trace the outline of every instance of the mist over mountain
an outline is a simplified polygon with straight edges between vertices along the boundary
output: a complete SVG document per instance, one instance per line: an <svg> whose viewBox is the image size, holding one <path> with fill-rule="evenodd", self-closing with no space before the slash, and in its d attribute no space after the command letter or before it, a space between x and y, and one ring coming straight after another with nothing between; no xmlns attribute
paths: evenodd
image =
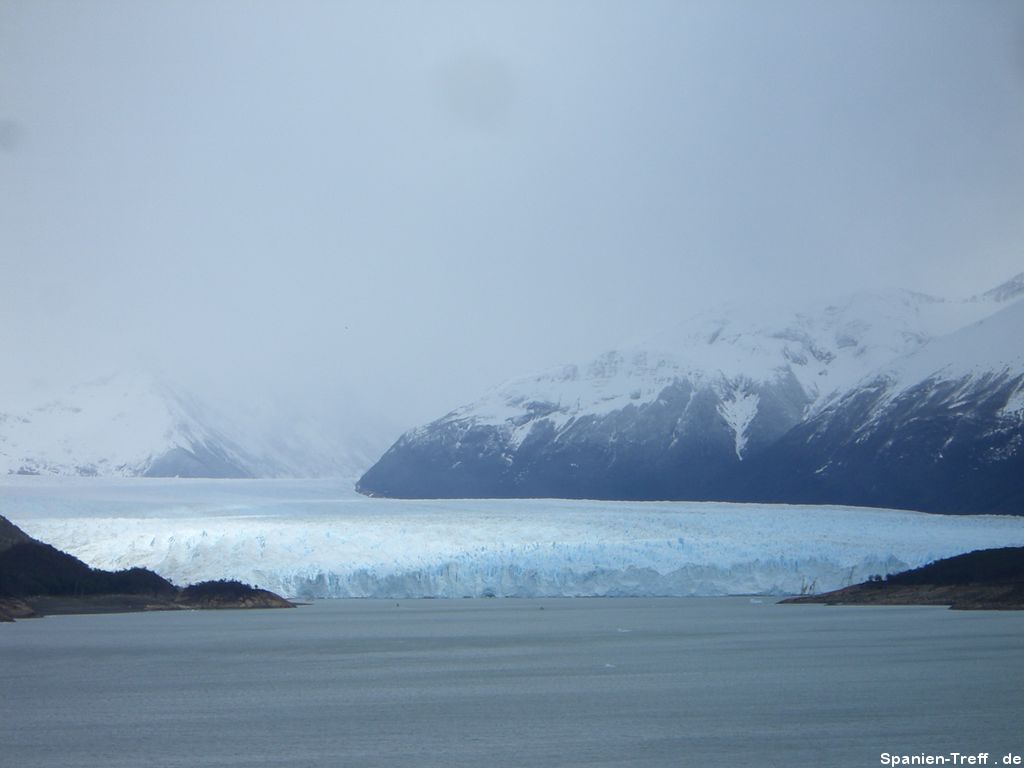
<svg viewBox="0 0 1024 768"><path fill-rule="evenodd" d="M269 397L259 403L238 398L230 400L207 399L155 373L128 370L64 386L40 384L5 393L0 414L0 474L35 474L91 476L205 477L212 478L354 476L371 463L386 441L389 428L385 419L366 414L363 419L346 421L344 403L334 413L311 412L305 404Z"/></svg>
<svg viewBox="0 0 1024 768"><path fill-rule="evenodd" d="M385 452L397 429L384 414L341 394L331 406L254 390L237 394L195 391L158 373L133 368L75 383L35 383L16 389L7 381L0 416L0 473L94 476L205 477L358 477L362 493L403 497L535 497L714 500L856 504L944 511L1019 511L1022 502L1021 475L1024 275L968 299L952 300L915 292L856 293L817 307L733 305L695 315L637 345L607 352L590 361L512 380L435 421L405 433Z"/></svg>
<svg viewBox="0 0 1024 768"><path fill-rule="evenodd" d="M696 316L643 345L607 353L585 365L572 365L510 382L435 421L406 433L358 482L363 493L403 497L538 497L768 501L862 504L941 511L1019 512L1021 501L1024 352L1024 276L1020 275L985 293L962 301L915 293L858 294L807 312L747 306Z"/></svg>

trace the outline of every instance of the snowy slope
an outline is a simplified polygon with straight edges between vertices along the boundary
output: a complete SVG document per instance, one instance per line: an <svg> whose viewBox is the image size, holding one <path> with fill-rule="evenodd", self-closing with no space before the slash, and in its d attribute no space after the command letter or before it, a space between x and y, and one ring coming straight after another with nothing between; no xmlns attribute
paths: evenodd
<svg viewBox="0 0 1024 768"><path fill-rule="evenodd" d="M886 380L887 395L889 399L895 398L926 381L955 381L968 383L994 376L1015 379L1024 375L1024 302L1014 301L987 317L936 340L911 354L906 355L883 367L880 373L871 374L858 384L856 388L861 388L880 378ZM1016 397L1020 391L1014 390L1010 397Z"/></svg>
<svg viewBox="0 0 1024 768"><path fill-rule="evenodd" d="M498 496L542 496L655 499L662 498L726 499L742 464L772 448L782 437L862 385L865 376L918 351L1017 300L1024 291L1024 275L984 294L964 300L947 300L908 291L879 295L858 294L812 310L739 306L699 315L635 348L609 352L586 365L573 365L511 381L432 423L407 432L358 483L366 494L405 497Z"/></svg>
<svg viewBox="0 0 1024 768"><path fill-rule="evenodd" d="M128 476L237 477L335 475L353 476L370 463L374 444L360 445L353 435L331 434L312 418L290 415L275 420L266 413L228 412L210 406L182 388L148 372L131 371L117 373L69 387L35 386L0 393L0 474L28 474Z"/></svg>
<svg viewBox="0 0 1024 768"><path fill-rule="evenodd" d="M179 583L222 577L237 578L296 597L415 597L781 594L830 589L977 548L1024 544L1024 518L939 516L874 509L721 504L552 501L402 501L354 497L340 486L319 481L75 481L65 484L39 478L21 478L0 487L4 513L27 532L102 568L144 565Z"/></svg>
<svg viewBox="0 0 1024 768"><path fill-rule="evenodd" d="M806 502L842 499L846 503L908 507L938 511L981 510L1024 515L1024 324L1024 302L1016 301L985 319L939 339L868 374L849 391L791 431L752 468L736 498L779 499Z"/></svg>
<svg viewBox="0 0 1024 768"><path fill-rule="evenodd" d="M64 390L37 387L18 398L6 396L0 419L0 473L104 475L125 476L148 474L166 474L161 468L187 475L205 471L213 476L248 476L249 459L237 445L202 423L199 406L153 377L135 373L123 373L80 384Z"/></svg>
<svg viewBox="0 0 1024 768"><path fill-rule="evenodd" d="M584 365L571 365L505 383L474 403L457 410L447 418L471 418L480 424L502 425L532 417L531 403L545 403L556 407L542 418L559 428L582 414L601 415L654 401L666 386L682 378L708 383L728 399L745 382L769 382L793 374L800 383L812 408L849 389L867 372L934 339L995 312L1005 300L991 297L1013 295L1008 289L963 301L947 300L905 291L879 295L855 294L813 311L797 311L771 306L737 305L693 316L670 332L663 333L634 348L611 351ZM521 442L524 436L521 426L514 431L513 439Z"/></svg>

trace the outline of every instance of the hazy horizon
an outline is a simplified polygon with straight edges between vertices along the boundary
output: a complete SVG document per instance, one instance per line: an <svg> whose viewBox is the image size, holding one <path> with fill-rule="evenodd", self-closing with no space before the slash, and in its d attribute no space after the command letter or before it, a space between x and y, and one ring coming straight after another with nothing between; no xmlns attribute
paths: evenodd
<svg viewBox="0 0 1024 768"><path fill-rule="evenodd" d="M903 288L956 298L984 291L1024 270L1024 5L1015 2L663 3L281 3L0 2L0 332L10 380L70 380L117 368L157 368L198 389L259 399L261 392L351 420L385 418L395 431L437 417L507 379L639 340L699 311L730 301L812 302L817 296Z"/></svg>

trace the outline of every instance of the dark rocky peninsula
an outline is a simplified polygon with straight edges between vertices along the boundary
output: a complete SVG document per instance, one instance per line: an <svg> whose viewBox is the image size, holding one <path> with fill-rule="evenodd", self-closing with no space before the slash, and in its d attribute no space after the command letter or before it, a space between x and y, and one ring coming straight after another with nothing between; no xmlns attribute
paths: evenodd
<svg viewBox="0 0 1024 768"><path fill-rule="evenodd" d="M830 605L941 605L960 610L1024 610L1024 546L976 551L937 561L919 568L884 577L876 577L866 582L823 594L795 597L781 602L788 603L822 603Z"/></svg>
<svg viewBox="0 0 1024 768"><path fill-rule="evenodd" d="M294 607L292 603L271 592L254 588L236 581L209 581L181 588L148 569L136 568L114 572L92 568L76 558L49 545L33 539L0 515L0 621L57 614L129 612L157 610L272 608Z"/></svg>

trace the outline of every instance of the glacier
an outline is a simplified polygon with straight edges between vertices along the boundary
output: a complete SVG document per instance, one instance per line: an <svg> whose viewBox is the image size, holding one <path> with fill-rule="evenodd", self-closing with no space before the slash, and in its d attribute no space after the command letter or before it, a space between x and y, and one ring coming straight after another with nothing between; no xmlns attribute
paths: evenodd
<svg viewBox="0 0 1024 768"><path fill-rule="evenodd" d="M221 578L239 579L296 598L395 598L777 595L828 590L974 549L1024 545L1024 517L939 515L870 508L683 502L622 502L566 500L403 500L366 498L353 492L351 483L322 480L213 480L12 477L0 479L0 513L32 535L103 569L145 566L178 583Z"/></svg>

